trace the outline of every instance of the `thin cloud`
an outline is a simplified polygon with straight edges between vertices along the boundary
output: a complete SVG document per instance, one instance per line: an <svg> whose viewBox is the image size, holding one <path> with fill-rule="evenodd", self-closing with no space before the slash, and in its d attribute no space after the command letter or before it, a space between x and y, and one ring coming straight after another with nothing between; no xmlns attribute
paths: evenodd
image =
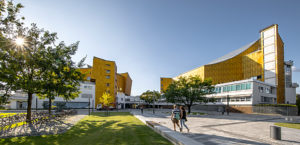
<svg viewBox="0 0 300 145"><path fill-rule="evenodd" d="M300 72L300 69L299 69L294 66L292 66L292 71L295 72Z"/></svg>

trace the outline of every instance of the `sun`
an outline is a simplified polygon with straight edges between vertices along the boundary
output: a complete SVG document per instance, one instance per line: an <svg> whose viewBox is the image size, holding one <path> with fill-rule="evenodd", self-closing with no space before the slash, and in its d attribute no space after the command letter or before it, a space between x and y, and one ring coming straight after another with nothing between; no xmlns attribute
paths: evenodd
<svg viewBox="0 0 300 145"><path fill-rule="evenodd" d="M15 43L19 46L23 46L25 41L24 42L24 38L18 37L15 41Z"/></svg>

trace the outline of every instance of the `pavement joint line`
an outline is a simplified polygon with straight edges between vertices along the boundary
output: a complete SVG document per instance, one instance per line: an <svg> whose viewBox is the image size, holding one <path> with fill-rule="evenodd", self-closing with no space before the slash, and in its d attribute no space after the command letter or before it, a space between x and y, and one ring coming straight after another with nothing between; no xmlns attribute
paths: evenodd
<svg viewBox="0 0 300 145"><path fill-rule="evenodd" d="M223 126L227 125L242 124L247 123L258 122L263 121L274 120L278 120L283 118L273 118L271 119L265 119L257 120L249 121L245 121L230 123L220 124L214 125L210 125L200 126L203 127L212 127Z"/></svg>
<svg viewBox="0 0 300 145"><path fill-rule="evenodd" d="M270 141L259 138L255 138L239 134L226 131L221 129L217 129L212 127L206 127L212 129L213 130L225 133L231 135L243 138L249 139L254 141L258 141L268 144L270 143ZM271 142L273 144L280 145L282 145L274 142Z"/></svg>
<svg viewBox="0 0 300 145"><path fill-rule="evenodd" d="M132 112L129 112L133 115L138 119L148 126L156 132L158 133L167 139L171 142L176 145L203 145L202 143L195 140L180 133L174 131L170 129L169 128L162 125L156 124L158 125L153 125L153 127L152 127L146 123L149 122L145 119L142 119L145 117L142 115L136 114Z"/></svg>

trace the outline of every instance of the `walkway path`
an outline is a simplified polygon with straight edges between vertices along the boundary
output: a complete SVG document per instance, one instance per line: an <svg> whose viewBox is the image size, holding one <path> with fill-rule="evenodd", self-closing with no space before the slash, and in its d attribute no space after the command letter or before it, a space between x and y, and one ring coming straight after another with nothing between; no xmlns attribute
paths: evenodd
<svg viewBox="0 0 300 145"><path fill-rule="evenodd" d="M259 145L270 144L280 144L285 145L300 144L300 130L287 128L282 127L282 140L278 141L274 140L269 137L270 130L270 126L277 122L286 122L284 117L280 116L254 115L245 114L231 113L229 116L216 114L199 116L189 117L187 123L191 130L189 134L185 132L181 134L187 137L191 138L201 143L209 145L218 144L255 144ZM157 122L173 130L173 126L170 120L170 115L169 111L162 110L157 112L154 116L151 111L144 111L143 116L148 120ZM140 114L140 111L136 110L132 112Z"/></svg>

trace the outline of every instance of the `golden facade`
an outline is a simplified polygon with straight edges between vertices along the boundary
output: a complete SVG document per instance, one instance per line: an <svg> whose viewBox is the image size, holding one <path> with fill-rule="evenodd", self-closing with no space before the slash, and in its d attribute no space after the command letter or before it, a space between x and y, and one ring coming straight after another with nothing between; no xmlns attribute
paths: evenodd
<svg viewBox="0 0 300 145"><path fill-rule="evenodd" d="M101 97L105 92L110 94L114 99L114 102L116 102L116 98L118 90L118 84L123 84L128 87L127 88L130 95L132 80L129 85L129 83L122 83L122 81L124 81L122 77L118 77L119 75L117 72L117 67L115 62L106 60L100 58L94 57L93 60L93 66L90 68L81 68L80 71L85 74L85 79L87 80L94 81L95 83L95 108L98 104L102 104L102 100L100 100ZM113 107L117 104L112 104ZM129 75L128 74L128 79L130 79Z"/></svg>
<svg viewBox="0 0 300 145"><path fill-rule="evenodd" d="M208 64L184 73L177 76L173 78L175 80L181 77L193 76L198 75L204 80L209 78L213 80L213 84L217 84L230 82L247 79L254 78L261 81L272 84L277 86L277 103L284 103L285 86L284 79L284 46L282 41L278 32L278 25L272 25L260 31L261 35L261 38L251 43L224 56L219 58L212 62ZM161 80L161 90L163 91L167 89L167 83Z"/></svg>

